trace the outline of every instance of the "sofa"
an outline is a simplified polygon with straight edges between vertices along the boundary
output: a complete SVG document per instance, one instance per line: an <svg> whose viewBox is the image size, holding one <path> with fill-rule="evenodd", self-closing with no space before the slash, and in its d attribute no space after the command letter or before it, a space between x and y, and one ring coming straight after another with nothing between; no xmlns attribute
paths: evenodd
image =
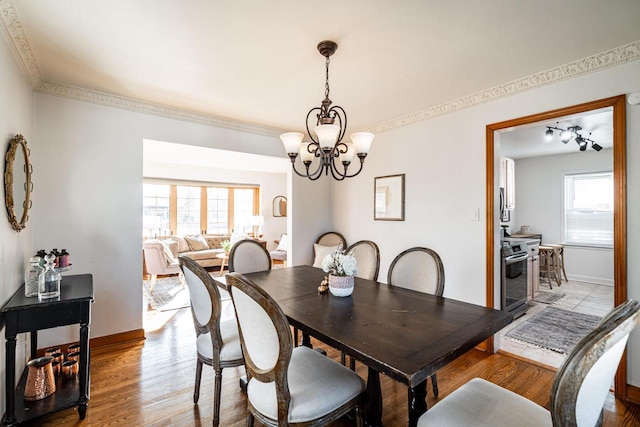
<svg viewBox="0 0 640 427"><path fill-rule="evenodd" d="M210 235L180 236L172 235L163 240L169 247L173 256L176 258L180 256L186 256L194 260L203 267L214 267L222 265L223 259L216 256L224 252L222 246L222 242L226 240L231 240L231 236L225 235Z"/></svg>

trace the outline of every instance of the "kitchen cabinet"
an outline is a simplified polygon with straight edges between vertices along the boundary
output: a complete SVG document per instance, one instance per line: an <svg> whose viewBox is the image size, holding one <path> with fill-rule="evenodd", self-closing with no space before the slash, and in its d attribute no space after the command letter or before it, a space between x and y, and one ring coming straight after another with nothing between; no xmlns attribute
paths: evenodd
<svg viewBox="0 0 640 427"><path fill-rule="evenodd" d="M515 164L513 159L500 156L500 187L504 189L504 209L511 210L515 208Z"/></svg>
<svg viewBox="0 0 640 427"><path fill-rule="evenodd" d="M539 290L539 275L540 277L539 254L534 256L530 256L528 260L528 273L529 287L528 300L530 301L538 294Z"/></svg>

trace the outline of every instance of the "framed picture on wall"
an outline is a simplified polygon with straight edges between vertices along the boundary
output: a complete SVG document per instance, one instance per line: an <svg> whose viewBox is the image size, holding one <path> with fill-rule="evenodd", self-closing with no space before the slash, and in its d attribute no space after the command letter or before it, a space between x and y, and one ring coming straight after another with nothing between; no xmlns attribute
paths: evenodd
<svg viewBox="0 0 640 427"><path fill-rule="evenodd" d="M400 221L404 221L405 193L404 195L405 181L405 174L374 177L374 220Z"/></svg>

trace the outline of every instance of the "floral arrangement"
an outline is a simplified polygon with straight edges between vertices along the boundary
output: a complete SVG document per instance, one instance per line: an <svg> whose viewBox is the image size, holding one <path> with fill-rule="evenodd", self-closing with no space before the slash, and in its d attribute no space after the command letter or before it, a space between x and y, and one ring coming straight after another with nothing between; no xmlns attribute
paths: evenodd
<svg viewBox="0 0 640 427"><path fill-rule="evenodd" d="M352 251L346 255L345 252L340 245L333 254L329 254L323 259L322 264L323 271L335 276L351 276L358 273L357 262Z"/></svg>
<svg viewBox="0 0 640 427"><path fill-rule="evenodd" d="M221 242L221 246L224 251L228 254L232 246L230 240L225 240Z"/></svg>

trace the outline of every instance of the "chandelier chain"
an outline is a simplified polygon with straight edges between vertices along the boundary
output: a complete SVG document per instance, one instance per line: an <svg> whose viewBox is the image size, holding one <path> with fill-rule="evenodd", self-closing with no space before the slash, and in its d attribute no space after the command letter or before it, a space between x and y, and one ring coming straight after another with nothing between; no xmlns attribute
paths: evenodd
<svg viewBox="0 0 640 427"><path fill-rule="evenodd" d="M328 99L329 97L330 88L329 87L329 67L330 59L328 55L326 58L326 74L325 93L325 98Z"/></svg>

